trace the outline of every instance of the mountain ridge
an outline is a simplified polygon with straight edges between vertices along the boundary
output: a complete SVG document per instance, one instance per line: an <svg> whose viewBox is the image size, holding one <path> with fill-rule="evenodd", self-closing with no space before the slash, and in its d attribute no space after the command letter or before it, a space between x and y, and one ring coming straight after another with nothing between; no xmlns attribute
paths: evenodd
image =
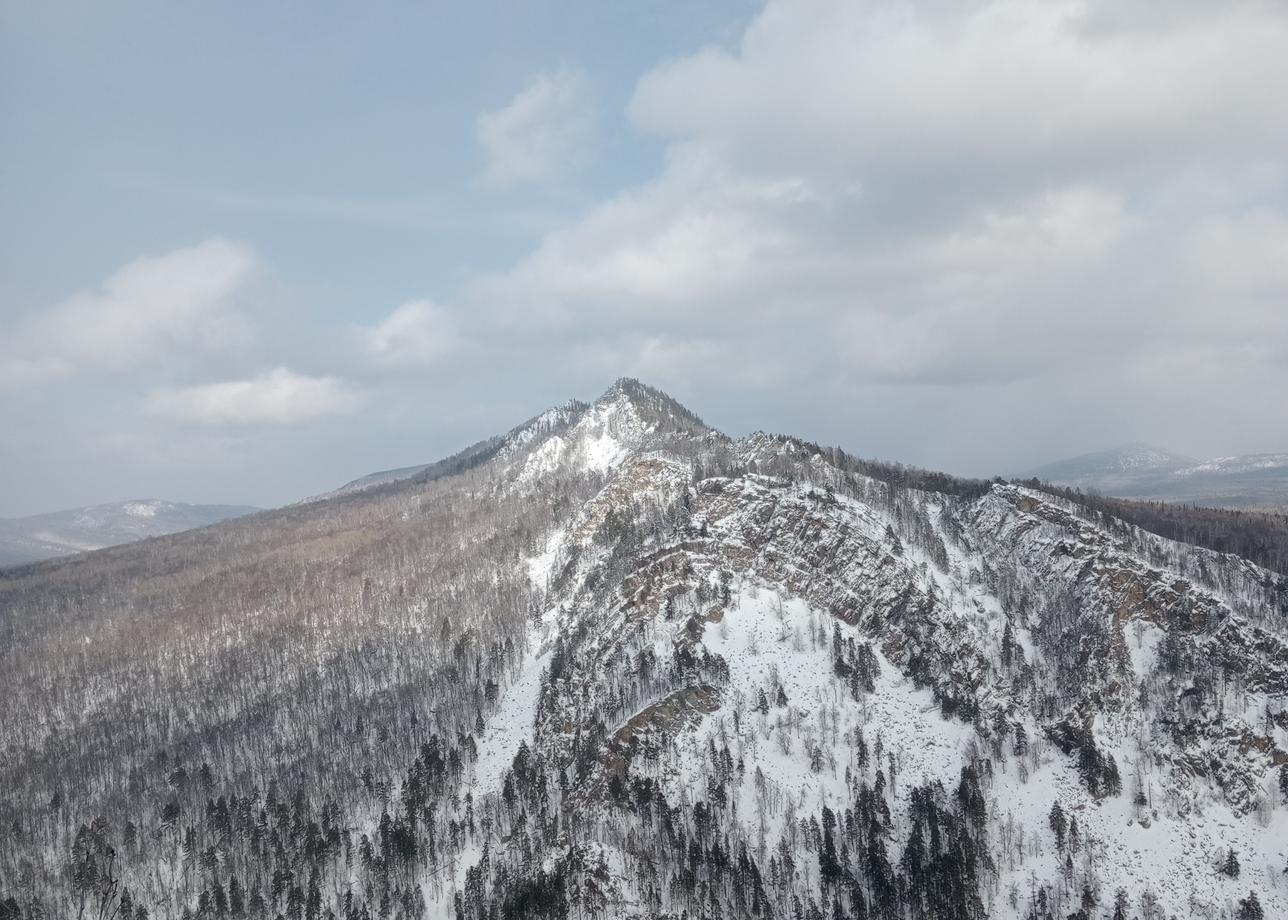
<svg viewBox="0 0 1288 920"><path fill-rule="evenodd" d="M336 917L696 917L1065 917L1089 903L1100 917L1121 895L1138 915L1219 913L1253 889L1269 916L1288 909L1281 883L1288 819L1277 783L1288 760L1288 579L1237 557L1156 536L1078 502L1017 483L971 481L863 460L789 436L719 434L662 392L629 381L564 415L428 474L68 561L0 581L0 790L0 878L24 880L0 902L74 914L78 890L118 903L122 888L171 916L215 914L234 888L250 916L331 911ZM1244 877L1218 872L1235 849Z"/></svg>

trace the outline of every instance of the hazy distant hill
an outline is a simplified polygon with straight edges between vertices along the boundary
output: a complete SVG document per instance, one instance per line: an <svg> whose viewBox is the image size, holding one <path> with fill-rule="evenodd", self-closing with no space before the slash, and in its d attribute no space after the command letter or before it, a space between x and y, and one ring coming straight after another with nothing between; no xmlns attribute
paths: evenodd
<svg viewBox="0 0 1288 920"><path fill-rule="evenodd" d="M1109 450L1089 453L1043 465L1024 474L1049 482L1126 498L1151 499L1235 508L1288 509L1288 453L1269 453L1222 457L1200 461L1154 446L1136 443Z"/></svg>
<svg viewBox="0 0 1288 920"><path fill-rule="evenodd" d="M38 561L106 547L204 526L259 510L250 506L224 505L194 505L154 499L144 499L105 504L25 517L0 520L0 567Z"/></svg>

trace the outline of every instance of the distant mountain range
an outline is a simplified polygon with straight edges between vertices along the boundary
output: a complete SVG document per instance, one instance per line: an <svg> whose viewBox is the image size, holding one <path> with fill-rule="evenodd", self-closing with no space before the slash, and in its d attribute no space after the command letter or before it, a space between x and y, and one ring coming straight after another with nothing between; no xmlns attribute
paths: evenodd
<svg viewBox="0 0 1288 920"><path fill-rule="evenodd" d="M0 519L0 567L41 561L204 526L257 511L256 507L233 505L194 505L154 499L144 499L104 504L18 518Z"/></svg>
<svg viewBox="0 0 1288 920"><path fill-rule="evenodd" d="M1288 510L1288 453L1264 453L1220 457L1202 461L1144 443L1132 443L1114 449L1089 453L1043 465L1024 474L1024 478L1035 477L1047 482L1091 490L1118 497L1202 504L1222 507Z"/></svg>

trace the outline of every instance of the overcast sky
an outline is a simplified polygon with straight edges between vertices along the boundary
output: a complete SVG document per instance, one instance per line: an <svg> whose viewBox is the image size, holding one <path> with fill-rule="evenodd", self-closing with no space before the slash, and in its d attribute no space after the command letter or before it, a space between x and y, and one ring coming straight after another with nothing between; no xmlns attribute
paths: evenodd
<svg viewBox="0 0 1288 920"><path fill-rule="evenodd" d="M1198 456L1288 448L1288 3L1198 0L753 2L250 4L0 2L0 517L139 496L273 505L292 501L377 469L430 461L570 397L592 398L623 374L660 386L726 432L787 431L864 454L971 474L1010 472L1062 456L1141 439Z"/></svg>

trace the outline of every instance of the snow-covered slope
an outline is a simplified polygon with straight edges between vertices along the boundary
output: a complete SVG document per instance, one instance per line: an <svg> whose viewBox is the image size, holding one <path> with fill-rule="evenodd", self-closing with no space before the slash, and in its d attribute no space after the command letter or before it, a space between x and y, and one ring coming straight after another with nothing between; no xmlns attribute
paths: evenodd
<svg viewBox="0 0 1288 920"><path fill-rule="evenodd" d="M504 459L522 452L535 441L542 440L575 423L587 409L586 404L573 400L565 404L545 411L503 434L480 441L449 457L430 463L371 473L349 482L332 491L310 498L305 501L317 501L358 493L381 486L410 480L429 481L475 469L495 459Z"/></svg>
<svg viewBox="0 0 1288 920"><path fill-rule="evenodd" d="M575 812L582 832L565 841L567 865L595 868L615 916L677 914L692 902L672 896L655 809L660 800L748 857L777 887L741 909L793 912L796 900L828 917L880 910L889 893L873 880L873 846L891 853L893 887L910 884L909 851L922 846L926 808L959 813L958 845L988 852L939 916L1066 916L1090 897L1107 914L1120 890L1139 915L1220 916L1255 889L1267 915L1288 914L1288 812L1279 776L1288 762L1288 586L1282 578L1235 558L1164 540L1030 489L999 484L977 498L901 490L847 471L791 440L757 434L738 442L704 430L666 446L641 434L632 405L610 393L565 435L538 445L509 475L528 485L589 473L604 477L603 489L525 563L545 595L537 662L523 670L499 734L511 750L578 779L555 812ZM831 820L848 829L839 881L818 828ZM1240 879L1216 872L1233 848L1245 869ZM491 755L479 795L503 783ZM545 668L538 701L532 699L533 667ZM903 894L899 912L932 896ZM511 852L503 846L488 855L494 866Z"/></svg>

